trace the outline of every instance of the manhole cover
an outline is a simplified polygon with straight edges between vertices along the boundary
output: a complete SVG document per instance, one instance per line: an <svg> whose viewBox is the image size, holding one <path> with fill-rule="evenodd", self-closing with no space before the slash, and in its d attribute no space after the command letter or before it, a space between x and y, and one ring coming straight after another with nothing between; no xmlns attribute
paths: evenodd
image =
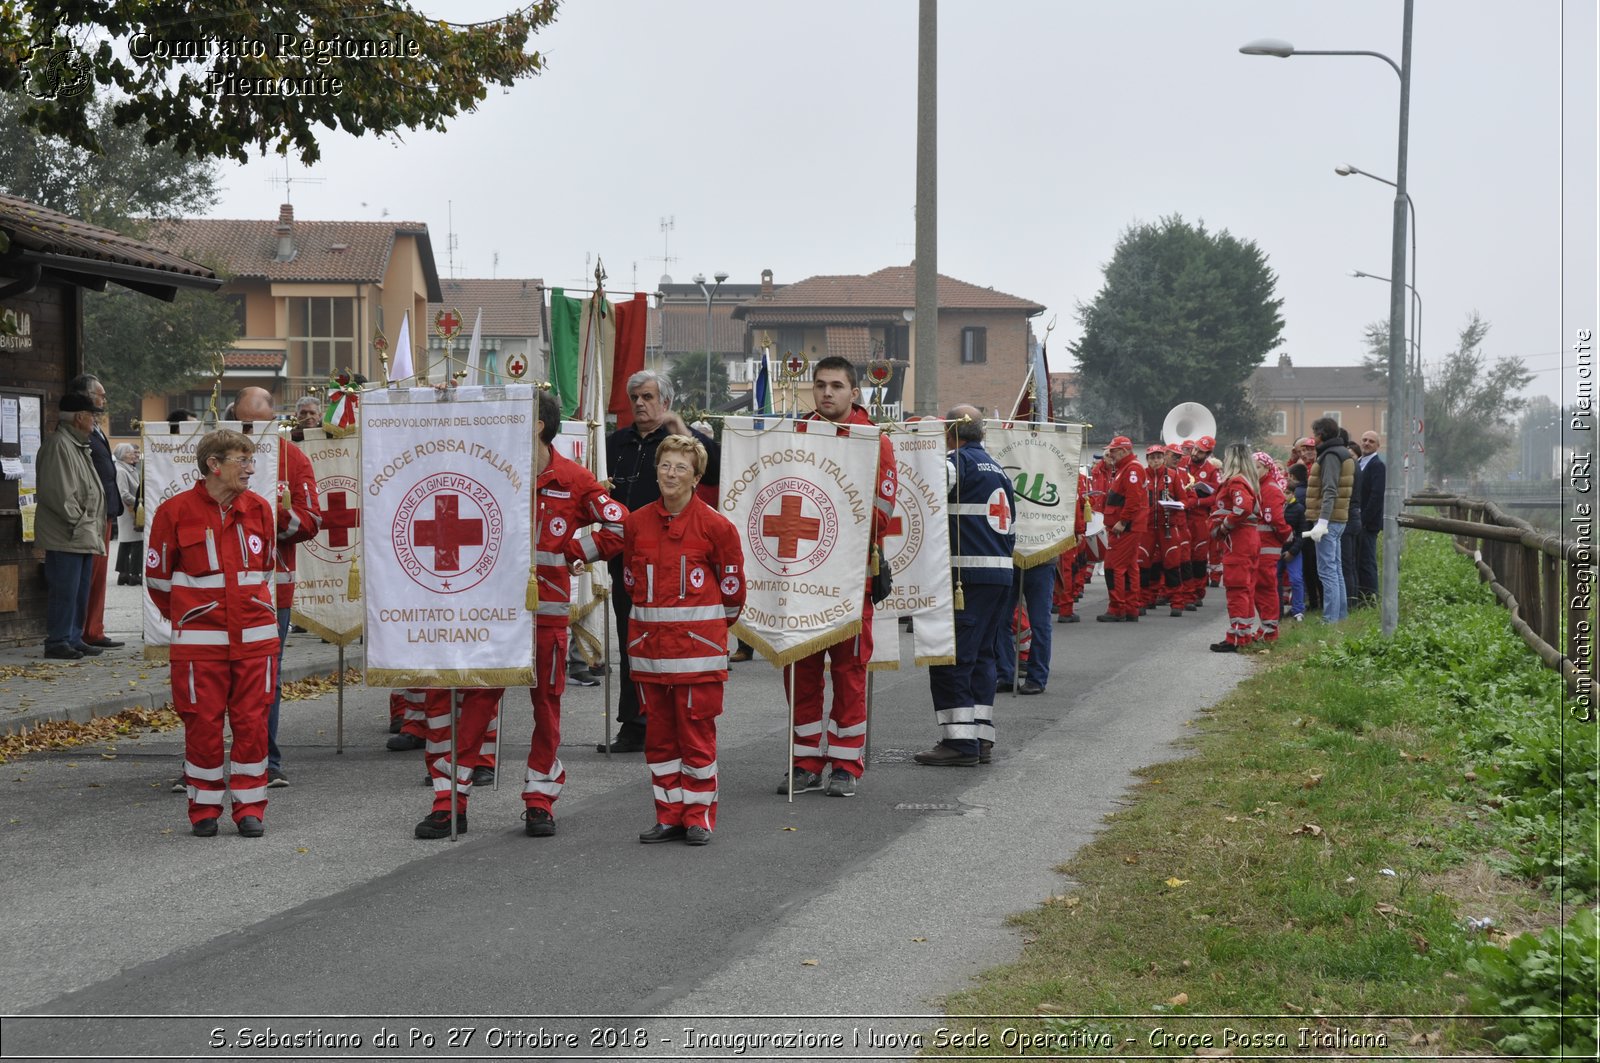
<svg viewBox="0 0 1600 1063"><path fill-rule="evenodd" d="M932 814L937 815L965 815L975 807L959 802L912 802L897 802L892 807L892 811Z"/></svg>

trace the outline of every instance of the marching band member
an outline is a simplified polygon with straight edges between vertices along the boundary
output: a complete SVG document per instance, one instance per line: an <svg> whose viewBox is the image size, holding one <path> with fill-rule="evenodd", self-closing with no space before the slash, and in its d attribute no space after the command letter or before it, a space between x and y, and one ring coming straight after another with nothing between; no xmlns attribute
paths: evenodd
<svg viewBox="0 0 1600 1063"><path fill-rule="evenodd" d="M1227 450L1220 473L1222 483L1212 510L1211 537L1221 545L1223 576L1229 619L1229 628L1224 640L1209 646L1213 652L1235 652L1255 638L1255 577L1260 540L1257 527L1260 490L1254 458L1244 444L1232 444Z"/></svg>
<svg viewBox="0 0 1600 1063"><path fill-rule="evenodd" d="M668 435L655 446L660 498L625 519L622 577L632 598L627 651L640 705L648 720L645 754L654 786L655 824L638 836L644 845L679 840L693 846L707 845L715 828L717 807L716 717L722 712L727 669L727 631L738 617L746 597L742 549L735 526L694 494L709 460L704 445L692 436Z"/></svg>
<svg viewBox="0 0 1600 1063"><path fill-rule="evenodd" d="M1105 499L1104 518L1109 539L1105 562L1109 592L1108 611L1096 618L1101 622L1137 622L1139 615L1139 548L1149 522L1148 494L1144 480L1144 469L1133 457L1131 440L1124 435L1111 439L1105 454L1114 471L1108 483Z"/></svg>
<svg viewBox="0 0 1600 1063"><path fill-rule="evenodd" d="M147 539L145 582L157 610L173 624L170 654L173 703L185 726L185 766L189 817L195 836L215 836L224 798L223 733L224 716L234 737L225 780L239 834L261 838L267 798L267 708L277 686L278 628L271 588L276 562L276 529L271 505L247 488L254 469L255 442L248 436L228 429L206 434L197 445L196 462L202 478L191 489L159 505Z"/></svg>

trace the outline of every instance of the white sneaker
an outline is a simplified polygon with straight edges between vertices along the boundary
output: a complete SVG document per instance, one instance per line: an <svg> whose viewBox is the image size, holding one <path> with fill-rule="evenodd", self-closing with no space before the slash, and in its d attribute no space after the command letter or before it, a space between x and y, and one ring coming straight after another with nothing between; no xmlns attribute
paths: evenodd
<svg viewBox="0 0 1600 1063"><path fill-rule="evenodd" d="M1292 619L1296 622L1303 622L1304 618L1304 613L1298 613L1293 615Z"/></svg>

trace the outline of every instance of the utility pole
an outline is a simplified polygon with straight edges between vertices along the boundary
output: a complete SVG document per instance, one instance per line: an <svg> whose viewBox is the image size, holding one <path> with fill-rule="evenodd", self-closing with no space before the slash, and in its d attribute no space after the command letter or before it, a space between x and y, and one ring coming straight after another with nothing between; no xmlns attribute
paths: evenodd
<svg viewBox="0 0 1600 1063"><path fill-rule="evenodd" d="M936 0L919 0L918 17L917 134L915 192L916 199L914 343L916 412L925 415L941 416L938 387L937 263L936 209L937 205L937 90L936 71L937 45Z"/></svg>

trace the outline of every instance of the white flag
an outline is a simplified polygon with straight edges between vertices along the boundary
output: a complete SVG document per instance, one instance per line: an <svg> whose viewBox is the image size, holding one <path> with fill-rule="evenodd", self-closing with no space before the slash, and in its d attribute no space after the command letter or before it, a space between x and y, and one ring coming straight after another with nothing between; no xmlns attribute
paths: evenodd
<svg viewBox="0 0 1600 1063"><path fill-rule="evenodd" d="M893 439L898 475L898 492L883 549L883 561L891 566L894 587L888 598L874 606L872 669L893 669L899 666L899 619L913 617L914 663L918 666L955 664L954 612L951 573L946 474L945 422L931 419L911 422Z"/></svg>
<svg viewBox="0 0 1600 1063"><path fill-rule="evenodd" d="M533 579L531 500L535 412L531 386L511 385L503 399L441 401L432 387L368 393L360 406L363 551L367 684L388 687L492 687L533 685L534 612L528 607L528 588Z"/></svg>
<svg viewBox="0 0 1600 1063"><path fill-rule="evenodd" d="M1016 499L1014 564L1024 569L1051 562L1075 544L1079 463L1085 426L1080 424L1041 424L1036 422L988 421L985 425L984 448L1014 481Z"/></svg>
<svg viewBox="0 0 1600 1063"><path fill-rule="evenodd" d="M609 569L604 562L588 565L584 574L571 577L570 636L578 654L591 666L604 662L609 626ZM591 430L583 421L563 421L553 446L558 453L590 470L600 482L607 479L604 440L598 436L598 428ZM580 538L593 534L593 525L586 525L576 534Z"/></svg>
<svg viewBox="0 0 1600 1063"><path fill-rule="evenodd" d="M394 350L394 357L387 374L389 383L401 383L415 374L413 363L412 350L409 329L409 312L404 312L399 333Z"/></svg>
<svg viewBox="0 0 1600 1063"><path fill-rule="evenodd" d="M359 432L335 439L327 437L321 429L307 429L300 447L311 463L322 503L323 521L319 535L298 545L296 590L292 613L293 621L334 645L347 645L362 635L364 611L361 601L351 601L347 593L351 566L361 550L361 507L362 501Z"/></svg>
<svg viewBox="0 0 1600 1063"><path fill-rule="evenodd" d="M739 530L744 546L748 598L734 631L780 667L856 635L861 628L881 431L876 425L836 425L828 421L776 422L769 418L728 417L724 423L720 510Z"/></svg>
<svg viewBox="0 0 1600 1063"><path fill-rule="evenodd" d="M462 383L473 385L481 383L479 379L479 361L481 342L482 310L481 306L478 310L471 336L465 366L466 375Z"/></svg>
<svg viewBox="0 0 1600 1063"><path fill-rule="evenodd" d="M145 421L142 436L146 528L151 527L157 510L163 502L190 489L202 479L196 461L196 452L201 439L214 429L243 430L245 426L238 422L220 422L208 429L201 420L188 420L174 426L165 421ZM273 420L250 425L252 437L257 439L256 462L249 484L250 490L266 500L276 516L279 451L280 441ZM158 611L147 587L142 591L144 659L159 661L167 660L171 636L171 625Z"/></svg>

